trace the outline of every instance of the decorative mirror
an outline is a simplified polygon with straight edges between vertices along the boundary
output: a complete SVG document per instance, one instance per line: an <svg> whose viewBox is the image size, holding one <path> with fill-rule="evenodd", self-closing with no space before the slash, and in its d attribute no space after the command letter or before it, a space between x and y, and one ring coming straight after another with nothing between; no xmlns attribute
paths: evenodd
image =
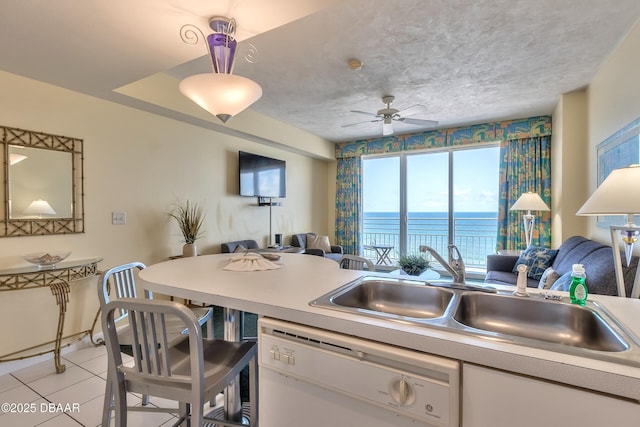
<svg viewBox="0 0 640 427"><path fill-rule="evenodd" d="M80 233L84 232L83 171L83 163L82 140L73 138L0 126L0 140L4 157L5 172L4 199L5 204L0 224L0 237L16 237L23 236Z"/></svg>

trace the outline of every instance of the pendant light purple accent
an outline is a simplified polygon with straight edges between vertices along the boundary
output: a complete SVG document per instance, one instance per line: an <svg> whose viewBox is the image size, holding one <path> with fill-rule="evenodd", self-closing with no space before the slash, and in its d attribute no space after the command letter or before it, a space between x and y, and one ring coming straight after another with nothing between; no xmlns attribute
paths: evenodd
<svg viewBox="0 0 640 427"><path fill-rule="evenodd" d="M207 36L213 67L214 73L230 74L232 73L237 43L233 37L224 34L214 33Z"/></svg>

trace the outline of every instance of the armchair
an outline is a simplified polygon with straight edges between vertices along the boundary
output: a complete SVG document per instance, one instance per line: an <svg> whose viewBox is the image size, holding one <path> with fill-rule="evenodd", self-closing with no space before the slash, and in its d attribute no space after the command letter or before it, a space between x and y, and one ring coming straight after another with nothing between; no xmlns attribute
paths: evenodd
<svg viewBox="0 0 640 427"><path fill-rule="evenodd" d="M317 236L317 233L302 233L298 234L293 234L291 242L292 246L299 247L304 250L304 253L314 255L325 257L331 259L335 261L339 261L343 254L343 250L342 246L338 245L329 245L328 248L322 249L318 248L308 247L307 236Z"/></svg>
<svg viewBox="0 0 640 427"><path fill-rule="evenodd" d="M234 253L239 246L241 246L249 250L258 250L260 245L254 240L240 240L242 241L227 242L221 244L221 253Z"/></svg>

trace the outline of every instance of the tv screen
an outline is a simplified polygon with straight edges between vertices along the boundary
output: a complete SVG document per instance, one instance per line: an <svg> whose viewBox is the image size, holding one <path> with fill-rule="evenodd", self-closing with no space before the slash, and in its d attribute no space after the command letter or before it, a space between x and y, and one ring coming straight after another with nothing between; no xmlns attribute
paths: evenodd
<svg viewBox="0 0 640 427"><path fill-rule="evenodd" d="M286 197L286 163L285 161L240 151L239 154L239 176L240 196L272 198L282 198Z"/></svg>

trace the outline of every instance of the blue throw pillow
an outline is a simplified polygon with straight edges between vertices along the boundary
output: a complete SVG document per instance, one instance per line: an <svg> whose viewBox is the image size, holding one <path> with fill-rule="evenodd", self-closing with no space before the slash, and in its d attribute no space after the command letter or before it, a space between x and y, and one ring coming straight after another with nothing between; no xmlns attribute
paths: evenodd
<svg viewBox="0 0 640 427"><path fill-rule="evenodd" d="M551 290L564 291L568 292L570 288L572 280L572 273L573 272L569 271L558 278L553 284L550 289Z"/></svg>
<svg viewBox="0 0 640 427"><path fill-rule="evenodd" d="M528 269L527 272L528 277L539 281L545 270L551 266L555 257L559 250L546 249L548 248L532 246L528 248L521 254L512 271L517 274L517 266L521 264L526 265Z"/></svg>

